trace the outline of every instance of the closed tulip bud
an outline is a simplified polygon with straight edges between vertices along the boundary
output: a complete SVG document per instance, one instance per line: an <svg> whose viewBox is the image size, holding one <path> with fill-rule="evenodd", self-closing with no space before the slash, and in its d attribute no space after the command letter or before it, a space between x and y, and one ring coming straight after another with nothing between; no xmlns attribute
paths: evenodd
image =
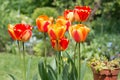
<svg viewBox="0 0 120 80"><path fill-rule="evenodd" d="M38 28L39 31L42 32L47 32L48 30L49 25L52 24L53 20L53 18L51 16L49 19L49 17L45 15L43 15L39 16L36 20L36 24Z"/></svg>
<svg viewBox="0 0 120 80"><path fill-rule="evenodd" d="M69 28L69 32L73 39L77 42L84 42L85 41L88 34L90 30L89 28L82 24L76 24L78 25L74 25Z"/></svg>

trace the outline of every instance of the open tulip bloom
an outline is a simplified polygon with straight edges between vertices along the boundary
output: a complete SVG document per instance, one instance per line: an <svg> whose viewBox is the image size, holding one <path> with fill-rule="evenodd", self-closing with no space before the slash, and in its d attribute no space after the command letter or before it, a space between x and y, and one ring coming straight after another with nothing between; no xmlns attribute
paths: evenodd
<svg viewBox="0 0 120 80"><path fill-rule="evenodd" d="M76 7L72 10L67 10L67 8L64 12L64 17L68 19L72 22L74 21L81 22L85 22L88 18L91 12L91 10L89 6L74 6Z"/></svg>
<svg viewBox="0 0 120 80"><path fill-rule="evenodd" d="M8 31L12 39L15 40L21 41L25 42L29 40L32 35L32 27L30 25L24 24L17 24L14 26L10 24L8 26Z"/></svg>
<svg viewBox="0 0 120 80"><path fill-rule="evenodd" d="M82 22L86 21L87 20L89 16L91 11L90 7L86 6L75 6L74 13L74 15L75 21Z"/></svg>

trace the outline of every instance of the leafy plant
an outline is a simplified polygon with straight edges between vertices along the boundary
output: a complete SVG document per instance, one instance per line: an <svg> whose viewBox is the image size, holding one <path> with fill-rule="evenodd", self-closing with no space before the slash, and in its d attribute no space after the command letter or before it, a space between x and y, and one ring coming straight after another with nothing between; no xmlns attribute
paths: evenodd
<svg viewBox="0 0 120 80"><path fill-rule="evenodd" d="M119 58L109 61L106 59L98 59L94 58L90 60L89 65L93 68L98 71L100 71L104 69L108 69L112 70L120 68L120 59L117 59Z"/></svg>

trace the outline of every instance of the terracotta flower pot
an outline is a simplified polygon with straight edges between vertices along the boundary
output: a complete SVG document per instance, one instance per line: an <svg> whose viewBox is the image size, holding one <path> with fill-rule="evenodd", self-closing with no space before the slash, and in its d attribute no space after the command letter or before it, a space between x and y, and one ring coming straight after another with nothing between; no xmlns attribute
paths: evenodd
<svg viewBox="0 0 120 80"><path fill-rule="evenodd" d="M97 71L93 68L92 68L94 79L95 80L117 80L119 72L120 72L120 68L118 69L111 70L107 69L101 70L102 71Z"/></svg>

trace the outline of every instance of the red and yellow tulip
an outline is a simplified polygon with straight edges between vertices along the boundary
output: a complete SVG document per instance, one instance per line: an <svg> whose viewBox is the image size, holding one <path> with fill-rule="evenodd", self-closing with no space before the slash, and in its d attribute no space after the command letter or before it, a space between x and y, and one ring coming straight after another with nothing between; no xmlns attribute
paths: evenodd
<svg viewBox="0 0 120 80"><path fill-rule="evenodd" d="M90 30L89 28L82 24L76 24L78 25L74 25L69 28L69 32L70 34L76 42L84 42L85 41L88 34Z"/></svg>
<svg viewBox="0 0 120 80"><path fill-rule="evenodd" d="M66 49L68 47L69 41L67 38L62 38L58 40L51 39L51 43L53 48L58 51L62 51Z"/></svg>
<svg viewBox="0 0 120 80"><path fill-rule="evenodd" d="M71 22L64 17L63 16L59 16L56 20L56 23L58 23L64 26L66 26L66 32L68 30L70 25L71 25Z"/></svg>
<svg viewBox="0 0 120 80"><path fill-rule="evenodd" d="M88 18L91 12L91 10L89 6L75 6L74 13L74 15L75 21L82 22L86 21Z"/></svg>
<svg viewBox="0 0 120 80"><path fill-rule="evenodd" d="M74 15L73 10L67 10L67 8L64 12L64 17L70 21L73 22L74 20Z"/></svg>
<svg viewBox="0 0 120 80"><path fill-rule="evenodd" d="M48 34L50 38L54 40L58 40L64 37L64 35L66 31L66 27L59 23L54 24L50 25L49 29L48 30Z"/></svg>
<svg viewBox="0 0 120 80"><path fill-rule="evenodd" d="M42 32L47 32L48 31L48 27L51 23L52 25L53 19L51 16L49 19L49 17L45 15L43 15L39 16L36 20L36 24L38 28L39 31Z"/></svg>
<svg viewBox="0 0 120 80"><path fill-rule="evenodd" d="M8 27L8 31L10 35L12 38L12 39L17 40L23 41L24 42L29 40L32 35L32 27L30 25L24 24L17 24L14 26L13 26L9 24Z"/></svg>

